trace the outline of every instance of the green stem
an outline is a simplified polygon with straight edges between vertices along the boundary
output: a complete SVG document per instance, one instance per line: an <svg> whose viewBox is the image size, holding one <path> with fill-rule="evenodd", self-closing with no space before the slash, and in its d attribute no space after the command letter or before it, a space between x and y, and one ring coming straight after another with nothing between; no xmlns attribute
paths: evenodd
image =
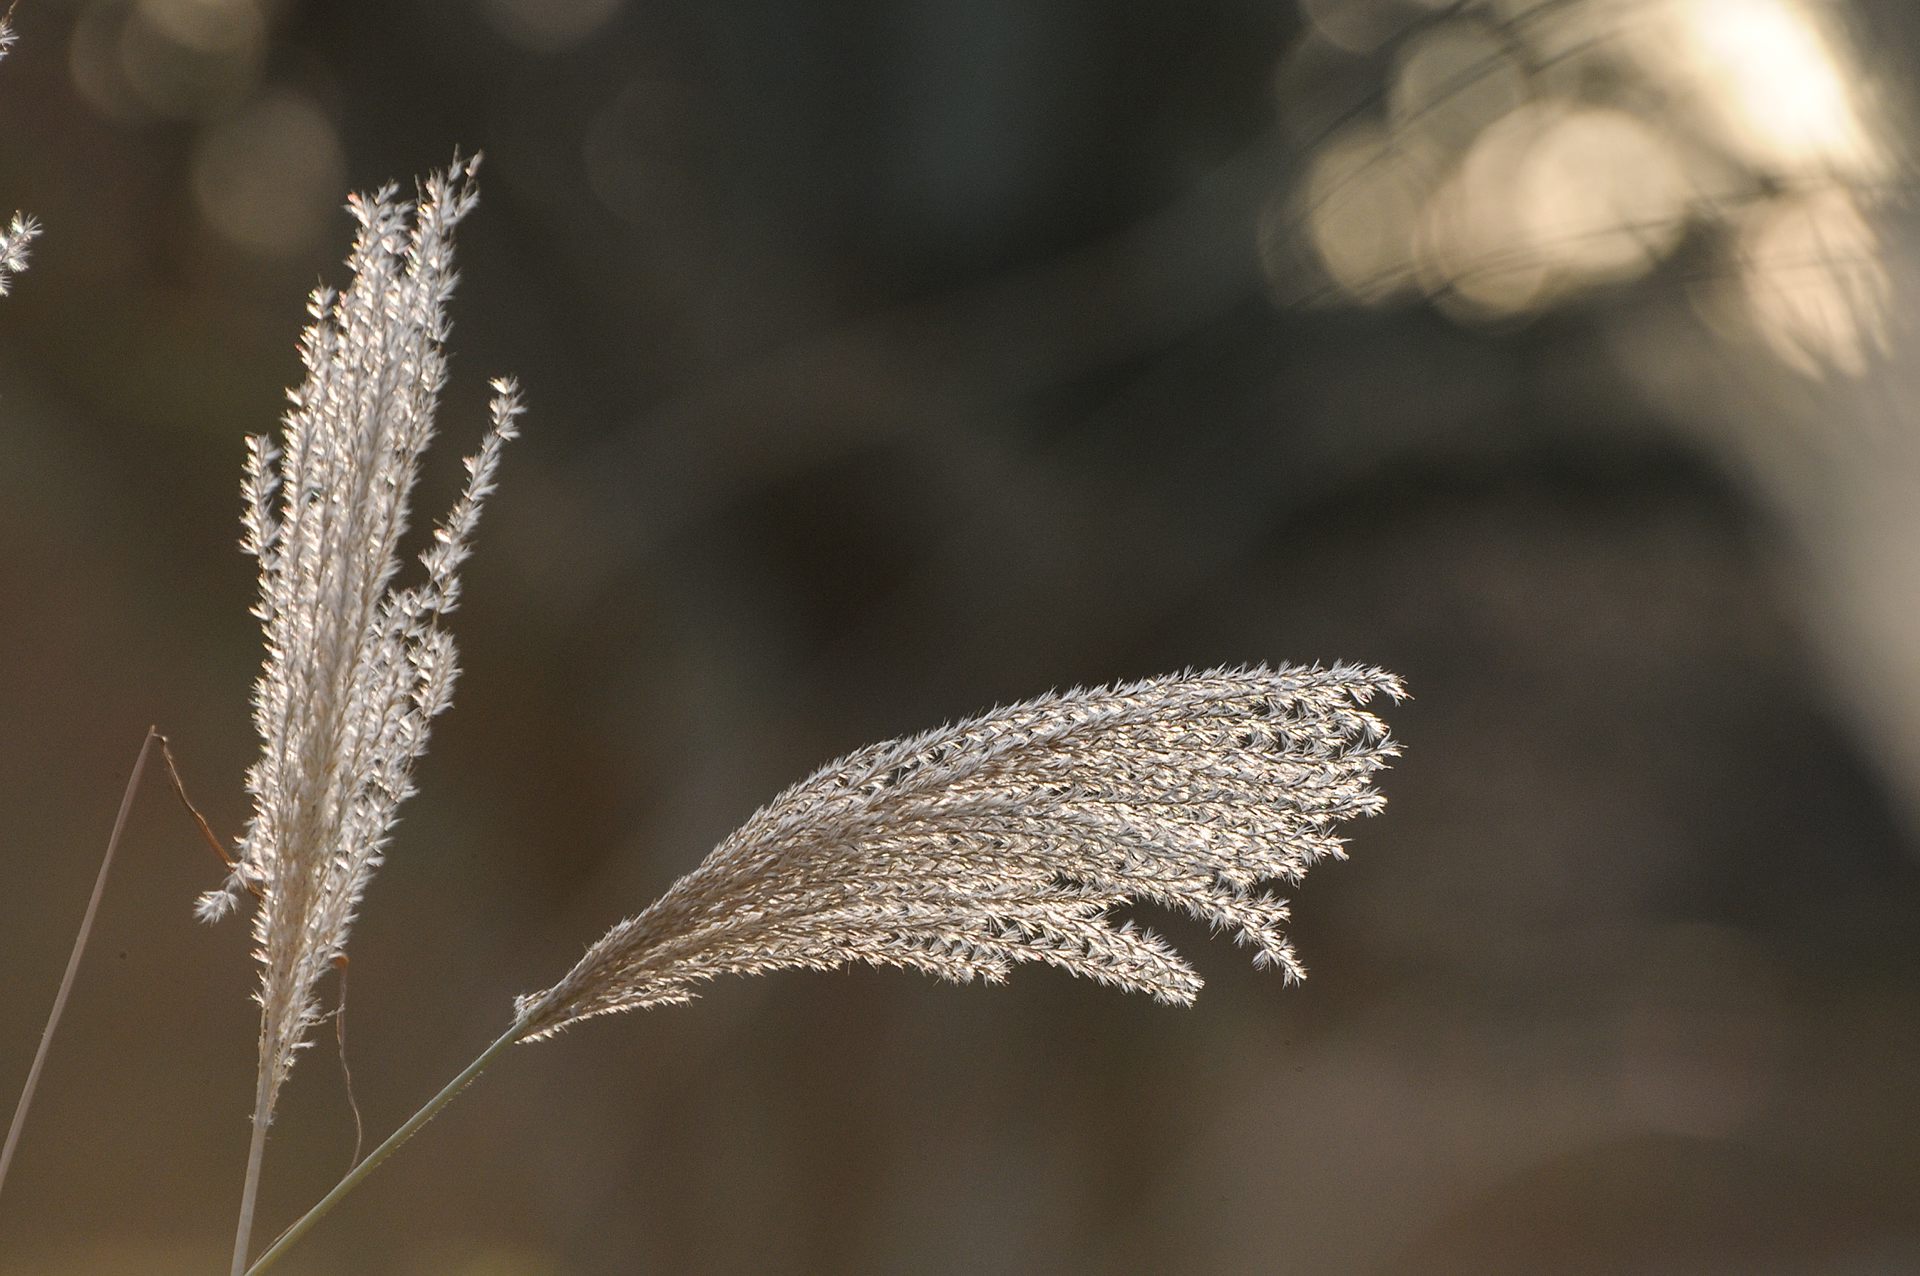
<svg viewBox="0 0 1920 1276"><path fill-rule="evenodd" d="M490 1045L457 1076L361 1161L312 1208L290 1227L247 1268L244 1276L257 1276L273 1264L302 1236L356 1186L461 1092L502 1052L517 1041L523 1029L517 1021L514 1026Z"/></svg>

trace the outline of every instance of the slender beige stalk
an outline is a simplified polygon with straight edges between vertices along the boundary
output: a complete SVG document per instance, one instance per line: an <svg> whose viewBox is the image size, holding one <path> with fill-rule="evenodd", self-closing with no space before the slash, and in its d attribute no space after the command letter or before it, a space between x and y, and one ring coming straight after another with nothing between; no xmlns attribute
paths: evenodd
<svg viewBox="0 0 1920 1276"><path fill-rule="evenodd" d="M51 1043L75 982L78 969L87 946L104 890L141 776L153 745L160 738L156 728L149 726L123 794L98 872L63 976L0 1153L0 1187L4 1186Z"/></svg>
<svg viewBox="0 0 1920 1276"><path fill-rule="evenodd" d="M264 1155L267 1129L270 1121L272 1097L268 1073L263 1069L258 1073L247 1166L237 1224L231 1267L231 1276L239 1276L246 1268Z"/></svg>
<svg viewBox="0 0 1920 1276"><path fill-rule="evenodd" d="M297 1241L362 1181L464 1090L506 1049L521 1039L521 1025L517 1024L497 1039L392 1134L355 1166L341 1181L268 1247L251 1266L244 1269L244 1276L251 1276L266 1271Z"/></svg>

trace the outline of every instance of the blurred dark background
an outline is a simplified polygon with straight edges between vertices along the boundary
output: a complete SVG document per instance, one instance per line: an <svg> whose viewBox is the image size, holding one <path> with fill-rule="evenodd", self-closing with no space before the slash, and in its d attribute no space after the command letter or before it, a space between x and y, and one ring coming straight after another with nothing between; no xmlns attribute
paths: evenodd
<svg viewBox="0 0 1920 1276"><path fill-rule="evenodd" d="M484 149L482 208L464 227L451 385L420 521L447 504L493 374L518 374L532 407L482 531L457 629L467 670L353 939L346 1052L370 1136L394 1127L611 923L641 907L775 790L843 750L1053 688L1225 662L1361 659L1409 679L1388 812L1297 893L1295 939L1314 977L1293 990L1184 921L1147 912L1210 981L1196 1009L1178 1012L1033 968L996 991L868 970L724 983L693 1006L597 1022L511 1055L319 1229L285 1272L521 1276L630 1272L1903 1273L1920 1259L1920 418L1913 381L1915 226L1907 205L1917 14L1900 1L1660 0L745 3L734 0L23 0L0 80L0 201L46 223L0 322L0 1090L23 1077L141 732L160 723L213 826L239 832L258 641L237 524L241 437L275 426L309 287L342 280L343 196ZM156 773L150 775L0 1212L0 1273L204 1273L225 1263L247 1142L256 1024L245 924L195 925L190 904L221 872ZM269 1147L259 1234L270 1237L346 1170L354 1136L334 1043L323 1038L296 1069Z"/></svg>

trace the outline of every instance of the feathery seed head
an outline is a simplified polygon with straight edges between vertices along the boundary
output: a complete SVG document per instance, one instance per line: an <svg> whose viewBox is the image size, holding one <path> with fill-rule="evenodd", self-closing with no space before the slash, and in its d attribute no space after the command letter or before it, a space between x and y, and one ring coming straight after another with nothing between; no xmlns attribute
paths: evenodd
<svg viewBox="0 0 1920 1276"><path fill-rule="evenodd" d="M1165 940L1109 918L1112 909L1137 900L1178 908L1225 929L1292 980L1304 973L1282 931L1288 908L1263 883L1295 883L1321 858L1343 856L1340 821L1383 808L1371 780L1399 751L1382 722L1363 707L1376 694L1404 697L1402 682L1378 668L1335 667L1226 668L1043 696L921 735L870 746L829 764L761 809L646 911L616 926L555 986L515 1002L522 1040L539 1039L587 1017L690 999L705 979L795 967L826 969L857 961L910 968L958 981L1002 982L1016 962L1039 961L1171 1004L1191 1003L1202 982Z"/></svg>
<svg viewBox="0 0 1920 1276"><path fill-rule="evenodd" d="M490 429L467 467L467 486L421 556L425 579L404 588L395 587L411 495L446 375L446 305L454 289L453 230L475 204L474 164L456 161L425 181L416 205L398 201L393 185L347 203L358 229L348 261L353 279L344 293L316 289L299 347L306 377L290 394L280 442L249 438L243 478L242 547L260 563L255 614L262 624L267 654L253 696L253 720L264 747L246 778L254 809L227 884L199 900L201 918L218 919L249 893L258 899L253 926L262 973L262 1067L275 1094L308 1030L319 1020L315 985L343 950L359 901L384 851L400 805L412 792L411 766L425 752L431 719L448 706L457 669L453 639L441 622L460 598L458 572L521 406L513 382L495 381Z"/></svg>
<svg viewBox="0 0 1920 1276"><path fill-rule="evenodd" d="M41 226L35 218L15 212L8 224L0 233L0 297L10 292L12 278L27 268L30 244L41 232Z"/></svg>
<svg viewBox="0 0 1920 1276"><path fill-rule="evenodd" d="M0 230L0 297L8 294L12 277L26 270L30 242L42 232L39 223L32 217L15 212L4 230ZM0 15L0 60L4 58L18 38L6 15Z"/></svg>

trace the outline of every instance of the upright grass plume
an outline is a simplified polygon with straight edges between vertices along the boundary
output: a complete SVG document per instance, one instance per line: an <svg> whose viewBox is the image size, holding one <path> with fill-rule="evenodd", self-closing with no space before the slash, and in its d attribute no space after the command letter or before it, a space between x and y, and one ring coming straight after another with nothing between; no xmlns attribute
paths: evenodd
<svg viewBox="0 0 1920 1276"><path fill-rule="evenodd" d="M30 242L41 232L40 224L33 218L15 211L6 227L0 230L0 296L6 296L10 290L12 278L26 269ZM4 58L18 38L10 24L11 9L5 14L0 14L0 61Z"/></svg>
<svg viewBox="0 0 1920 1276"><path fill-rule="evenodd" d="M1385 802L1371 782L1400 750L1367 705L1374 696L1404 697L1401 680L1375 667L1226 668L1039 697L937 730L864 748L827 765L762 808L644 912L611 928L555 986L516 1001L514 1023L263 1253L250 1272L262 1272L513 1043L544 1038L584 1018L691 999L706 979L796 967L828 969L856 961L911 968L959 981L1003 982L1015 963L1037 961L1175 1005L1194 1001L1202 981L1167 942L1111 915L1133 901L1175 907L1214 923L1292 979L1304 974L1283 931L1288 907L1265 884L1296 884L1317 860L1342 856L1341 821L1378 812Z"/></svg>
<svg viewBox="0 0 1920 1276"><path fill-rule="evenodd" d="M258 603L267 654L254 693L254 721L263 749L246 777L254 808L228 882L200 899L199 915L213 921L252 895L262 1014L252 1141L232 1270L244 1269L266 1131L297 1052L322 1016L316 986L344 950L358 904L384 852L401 802L412 793L411 768L426 748L431 720L449 706L456 673L455 646L441 620L459 601L461 565L520 408L514 384L497 380L489 427L478 452L466 461L466 487L422 554L424 580L395 587L410 498L446 375L446 307L455 286L453 230L475 204L474 163L455 164L424 182L416 206L398 200L395 186L348 202L359 228L347 263L353 278L345 293L316 289L300 344L306 379L290 396L280 446L263 437L249 439L244 481L243 547L259 562Z"/></svg>

